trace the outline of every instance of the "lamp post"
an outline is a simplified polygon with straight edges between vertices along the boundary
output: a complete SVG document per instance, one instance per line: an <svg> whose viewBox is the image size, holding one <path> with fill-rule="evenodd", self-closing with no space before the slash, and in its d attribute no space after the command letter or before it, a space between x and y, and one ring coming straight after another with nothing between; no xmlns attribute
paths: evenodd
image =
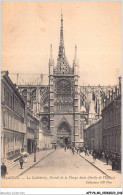
<svg viewBox="0 0 123 195"><path fill-rule="evenodd" d="M36 135L37 130L35 130L34 133L34 141L35 139L34 144L34 162L36 162L36 150L37 146Z"/></svg>
<svg viewBox="0 0 123 195"><path fill-rule="evenodd" d="M34 143L34 162L36 162L36 140Z"/></svg>

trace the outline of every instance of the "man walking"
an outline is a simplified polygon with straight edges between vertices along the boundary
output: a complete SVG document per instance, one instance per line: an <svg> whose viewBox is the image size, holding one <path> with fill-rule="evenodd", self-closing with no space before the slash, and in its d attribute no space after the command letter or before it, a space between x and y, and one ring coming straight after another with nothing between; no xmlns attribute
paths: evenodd
<svg viewBox="0 0 123 195"><path fill-rule="evenodd" d="M97 156L95 152L93 155L94 164L95 163Z"/></svg>
<svg viewBox="0 0 123 195"><path fill-rule="evenodd" d="M112 154L112 170L115 170L116 156L115 154Z"/></svg>
<svg viewBox="0 0 123 195"><path fill-rule="evenodd" d="M77 147L77 155L79 152L79 147Z"/></svg>
<svg viewBox="0 0 123 195"><path fill-rule="evenodd" d="M66 153L66 146L64 148Z"/></svg>
<svg viewBox="0 0 123 195"><path fill-rule="evenodd" d="M7 173L7 168L5 164L3 163L2 162L1 169L1 177L4 178L5 178L5 177Z"/></svg>
<svg viewBox="0 0 123 195"><path fill-rule="evenodd" d="M108 153L107 153L105 159L106 159L106 163L108 166L109 158L110 158Z"/></svg>
<svg viewBox="0 0 123 195"><path fill-rule="evenodd" d="M21 155L19 162L20 162L20 166L22 170L23 164L23 159Z"/></svg>
<svg viewBox="0 0 123 195"><path fill-rule="evenodd" d="M74 147L72 147L72 152L74 155Z"/></svg>
<svg viewBox="0 0 123 195"><path fill-rule="evenodd" d="M85 157L87 154L87 149L85 149L84 151L85 153Z"/></svg>
<svg viewBox="0 0 123 195"><path fill-rule="evenodd" d="M56 151L56 144L54 147Z"/></svg>

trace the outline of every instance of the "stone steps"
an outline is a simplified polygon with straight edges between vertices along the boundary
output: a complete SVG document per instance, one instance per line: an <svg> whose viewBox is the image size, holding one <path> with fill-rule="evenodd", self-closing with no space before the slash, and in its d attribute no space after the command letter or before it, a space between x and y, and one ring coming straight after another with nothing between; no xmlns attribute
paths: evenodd
<svg viewBox="0 0 123 195"><path fill-rule="evenodd" d="M18 165L18 161L14 162L14 160L9 160L5 159L4 162L5 166L6 164L7 169L11 169L16 166Z"/></svg>

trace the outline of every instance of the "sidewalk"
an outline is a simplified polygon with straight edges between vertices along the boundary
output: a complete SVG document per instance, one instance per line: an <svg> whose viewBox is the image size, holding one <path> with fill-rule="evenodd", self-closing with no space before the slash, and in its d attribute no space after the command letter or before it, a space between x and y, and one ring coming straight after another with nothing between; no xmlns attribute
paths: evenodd
<svg viewBox="0 0 123 195"><path fill-rule="evenodd" d="M86 157L84 153L80 153L80 156L83 158L98 169L106 175L111 177L115 177L113 176L117 177L121 177L121 172L119 171L112 171L112 166L110 165L108 165L104 162L100 160L96 159L95 163L94 163L92 155L87 156Z"/></svg>
<svg viewBox="0 0 123 195"><path fill-rule="evenodd" d="M48 156L56 150L53 149L49 149L51 150L45 150L37 152L36 153L36 162L34 162L34 153L30 154L29 157L28 159L27 157L27 163L23 163L23 169L20 168L20 164L18 160L17 163L17 165L10 169L8 169L8 174L6 175L7 179L9 177L15 177L19 176L31 168L39 162Z"/></svg>

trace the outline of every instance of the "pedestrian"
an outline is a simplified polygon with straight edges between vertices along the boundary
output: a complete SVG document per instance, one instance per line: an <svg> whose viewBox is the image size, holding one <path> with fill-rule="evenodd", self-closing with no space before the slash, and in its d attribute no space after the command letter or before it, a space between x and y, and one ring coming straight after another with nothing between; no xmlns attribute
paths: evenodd
<svg viewBox="0 0 123 195"><path fill-rule="evenodd" d="M110 157L108 153L106 155L106 162L108 166L109 159Z"/></svg>
<svg viewBox="0 0 123 195"><path fill-rule="evenodd" d="M86 148L85 151L85 157L87 153L87 152Z"/></svg>
<svg viewBox="0 0 123 195"><path fill-rule="evenodd" d="M4 178L5 178L5 177L7 173L7 168L5 164L3 163L2 162L1 169L1 177Z"/></svg>
<svg viewBox="0 0 123 195"><path fill-rule="evenodd" d="M118 170L121 170L121 156L119 154L117 159L118 163Z"/></svg>
<svg viewBox="0 0 123 195"><path fill-rule="evenodd" d="M95 152L93 155L94 164L95 162L97 157Z"/></svg>
<svg viewBox="0 0 123 195"><path fill-rule="evenodd" d="M118 161L118 154L116 152L116 157L115 166L115 170L118 170L119 169L118 164L119 164Z"/></svg>
<svg viewBox="0 0 123 195"><path fill-rule="evenodd" d="M56 144L54 147L56 151Z"/></svg>
<svg viewBox="0 0 123 195"><path fill-rule="evenodd" d="M66 153L66 146L64 148Z"/></svg>
<svg viewBox="0 0 123 195"><path fill-rule="evenodd" d="M112 154L112 170L115 170L116 156L115 154Z"/></svg>
<svg viewBox="0 0 123 195"><path fill-rule="evenodd" d="M21 156L19 160L21 169L22 169L23 165L23 157Z"/></svg>
<svg viewBox="0 0 123 195"><path fill-rule="evenodd" d="M89 157L89 150L87 148L87 153L86 153Z"/></svg>
<svg viewBox="0 0 123 195"><path fill-rule="evenodd" d="M74 155L74 151L75 151L73 146L72 148L72 152Z"/></svg>
<svg viewBox="0 0 123 195"><path fill-rule="evenodd" d="M77 147L77 155L79 151L79 147Z"/></svg>
<svg viewBox="0 0 123 195"><path fill-rule="evenodd" d="M102 159L104 162L105 158L105 154L103 150L102 155Z"/></svg>

